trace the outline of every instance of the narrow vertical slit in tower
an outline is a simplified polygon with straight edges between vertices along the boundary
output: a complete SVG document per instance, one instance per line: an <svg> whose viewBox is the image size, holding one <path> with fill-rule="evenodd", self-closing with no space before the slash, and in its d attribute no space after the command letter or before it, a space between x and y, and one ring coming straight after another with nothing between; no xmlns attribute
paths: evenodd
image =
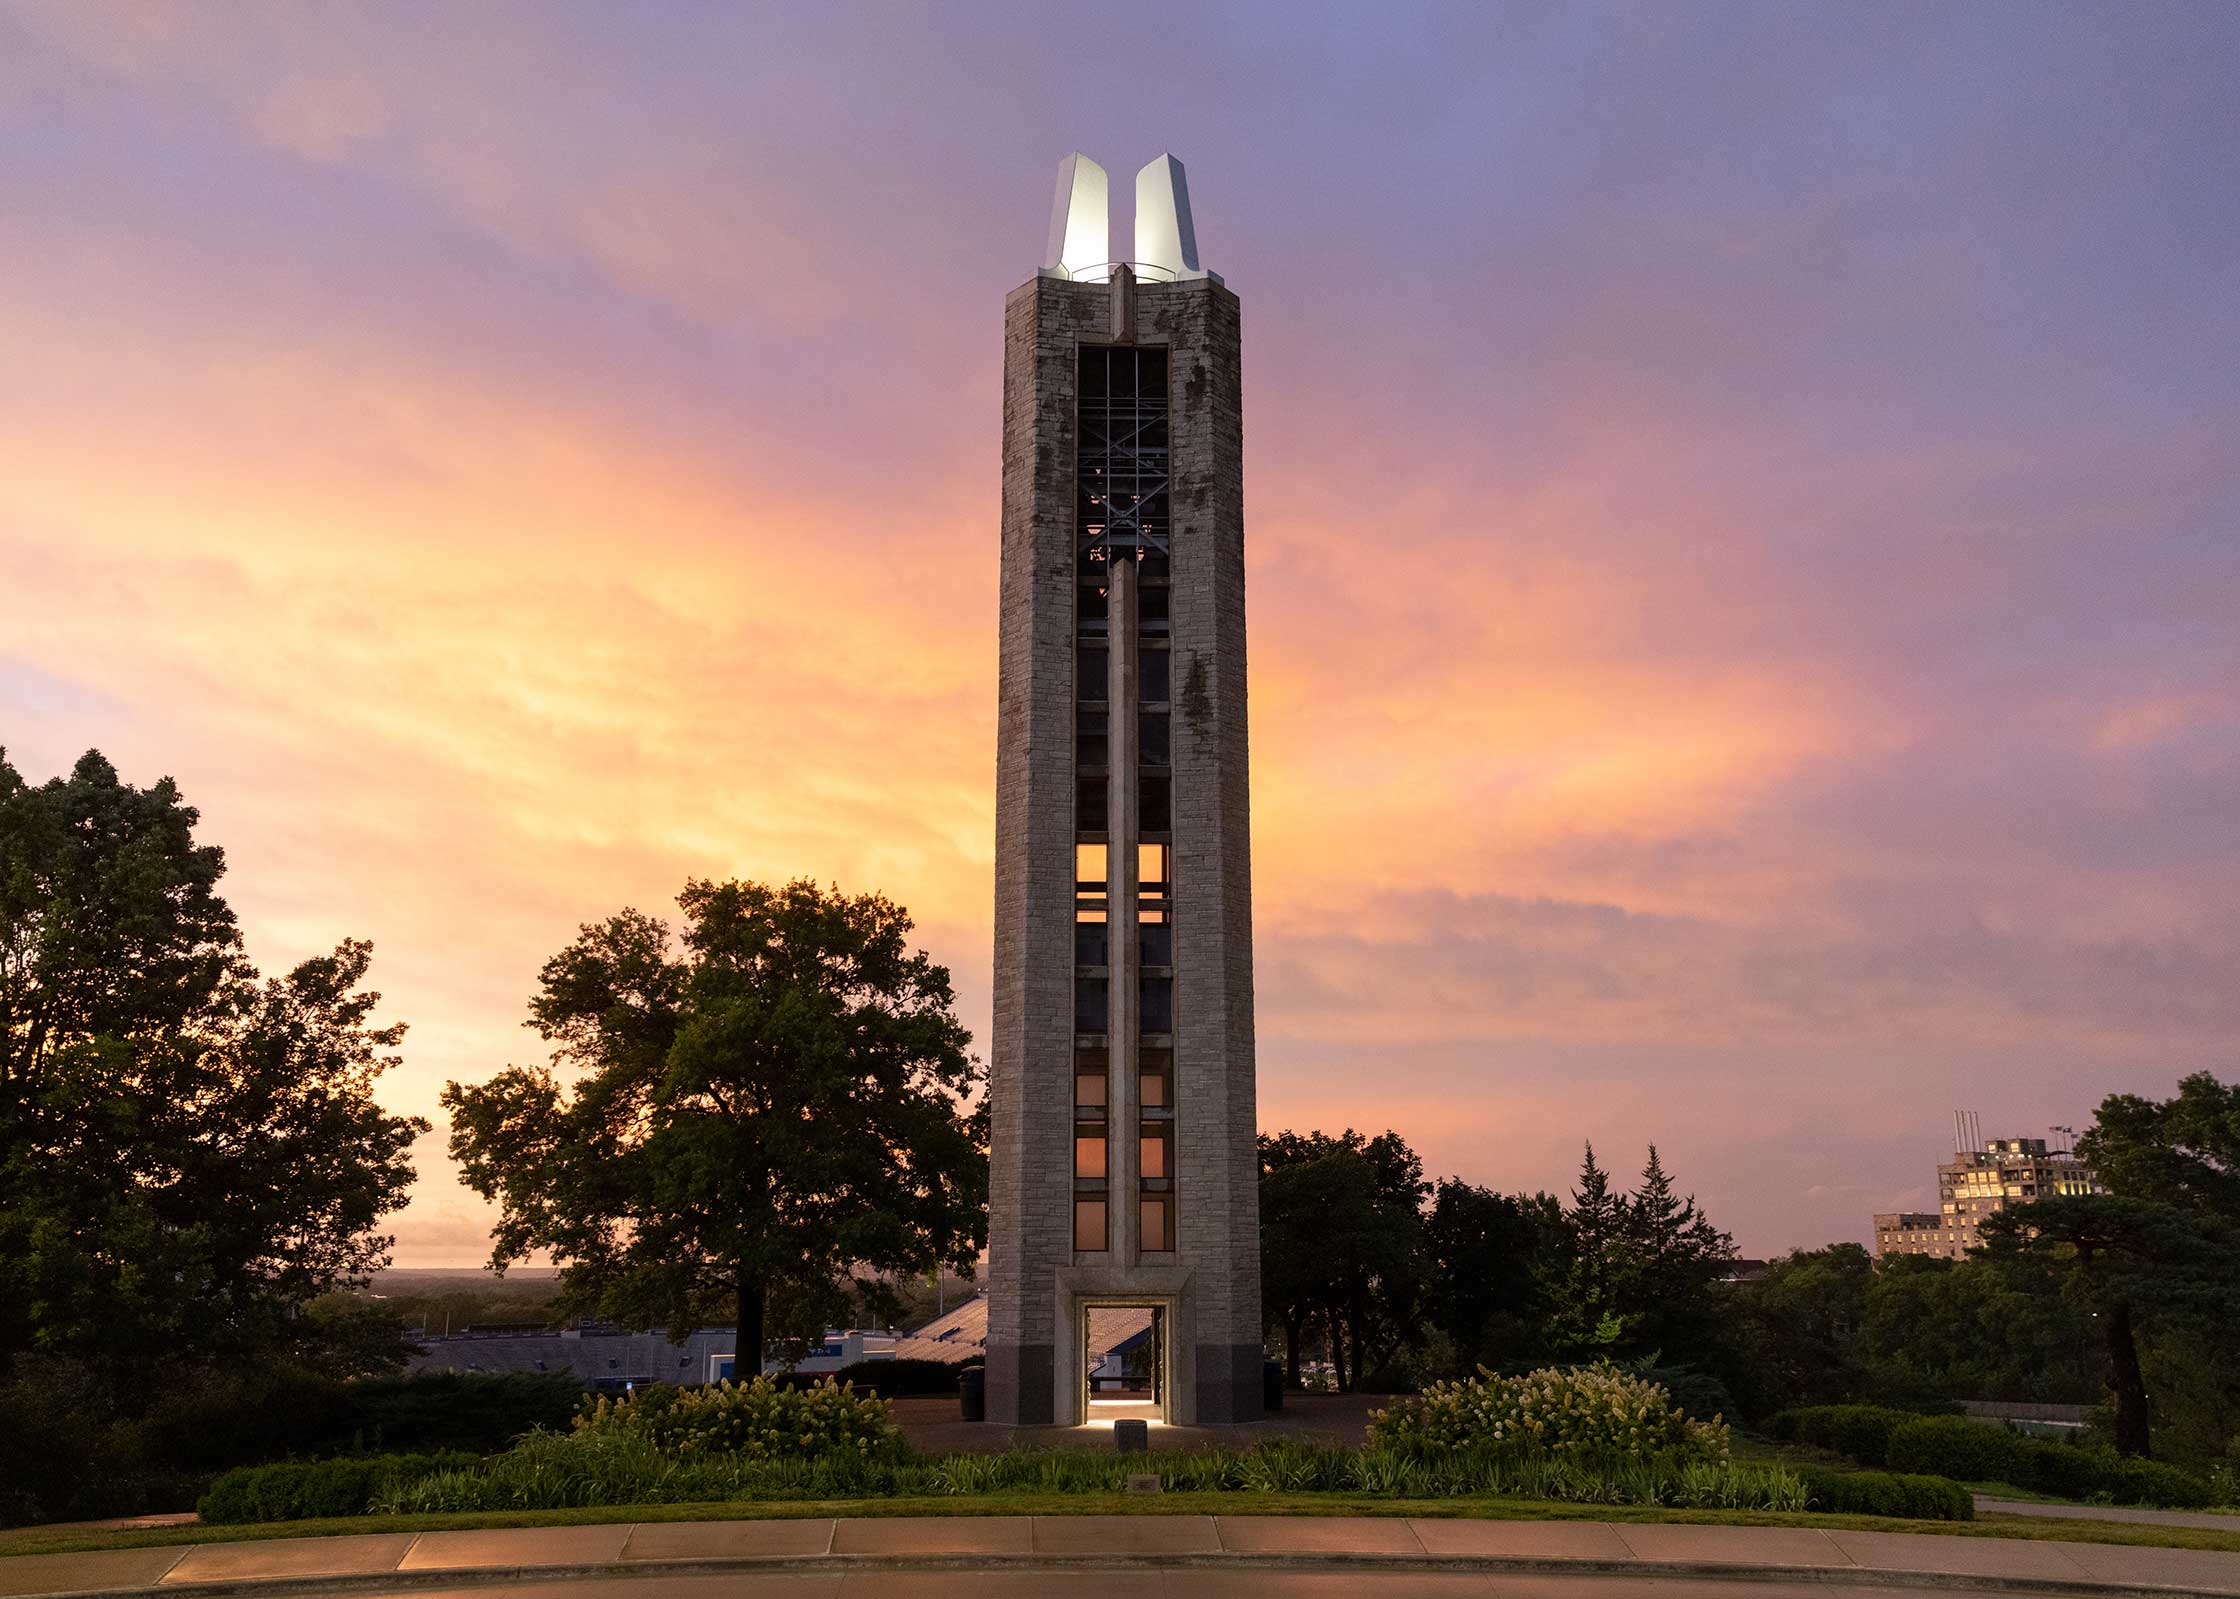
<svg viewBox="0 0 2240 1599"><path fill-rule="evenodd" d="M1108 919L1109 1027L1108 1128L1134 1129L1138 1112L1137 1063L1139 1058L1140 952L1138 942L1139 809L1136 713L1138 672L1137 561L1133 548L1111 548L1109 553L1111 610L1108 697L1111 709L1108 778ZM1140 1254L1140 1218L1133 1200L1138 1191L1138 1150L1124 1131L1110 1139L1108 1193L1115 1195L1112 1248L1116 1262L1132 1266Z"/></svg>

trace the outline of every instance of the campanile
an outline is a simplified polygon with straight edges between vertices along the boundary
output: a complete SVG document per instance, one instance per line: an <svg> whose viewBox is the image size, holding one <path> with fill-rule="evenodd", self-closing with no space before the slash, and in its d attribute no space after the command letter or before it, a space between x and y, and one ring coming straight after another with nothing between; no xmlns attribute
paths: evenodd
<svg viewBox="0 0 2240 1599"><path fill-rule="evenodd" d="M1005 327L988 1366L990 1420L1065 1425L1125 1416L1207 1424L1253 1420L1262 1413L1242 491L1239 299L1200 264L1182 165L1164 155L1137 173L1133 252L1112 259L1104 169L1078 153L1061 163L1045 266L1007 297Z"/></svg>

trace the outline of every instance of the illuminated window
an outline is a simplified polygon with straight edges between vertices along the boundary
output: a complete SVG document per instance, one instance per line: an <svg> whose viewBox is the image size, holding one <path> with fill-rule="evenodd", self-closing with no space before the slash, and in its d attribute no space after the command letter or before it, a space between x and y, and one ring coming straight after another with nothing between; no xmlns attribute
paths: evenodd
<svg viewBox="0 0 2240 1599"><path fill-rule="evenodd" d="M1076 1128L1075 1149L1075 1178L1100 1179L1107 1177L1106 1142L1104 1125L1097 1123L1079 1123Z"/></svg>
<svg viewBox="0 0 2240 1599"><path fill-rule="evenodd" d="M1139 845L1139 892L1145 899L1166 898L1170 887L1168 873L1172 847L1163 843L1144 843Z"/></svg>
<svg viewBox="0 0 2240 1599"><path fill-rule="evenodd" d="M1169 1162L1172 1124L1167 1119L1143 1122L1140 1130L1139 1143L1140 1175L1146 1179L1163 1179L1172 1175Z"/></svg>
<svg viewBox="0 0 2240 1599"><path fill-rule="evenodd" d="M1172 1195L1168 1194L1147 1194L1141 1197L1140 1208L1141 1246L1146 1252L1171 1252L1174 1248ZM1079 1207L1077 1202L1077 1236L1079 1231Z"/></svg>
<svg viewBox="0 0 2240 1599"><path fill-rule="evenodd" d="M1076 1251L1104 1251L1107 1247L1106 1200L1100 1196L1077 1196L1074 1205L1074 1247Z"/></svg>
<svg viewBox="0 0 2240 1599"><path fill-rule="evenodd" d="M1102 1070L1094 1072L1076 1072L1075 1104L1080 1108L1104 1108L1107 1104L1108 1076Z"/></svg>
<svg viewBox="0 0 2240 1599"><path fill-rule="evenodd" d="M1144 1048L1139 1055L1139 1103L1146 1108L1172 1108L1173 1052L1165 1048Z"/></svg>

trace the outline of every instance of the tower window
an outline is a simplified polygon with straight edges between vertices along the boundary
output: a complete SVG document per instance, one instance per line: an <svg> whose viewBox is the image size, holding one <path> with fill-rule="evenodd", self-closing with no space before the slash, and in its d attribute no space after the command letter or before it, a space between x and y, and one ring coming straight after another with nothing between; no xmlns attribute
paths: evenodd
<svg viewBox="0 0 2240 1599"><path fill-rule="evenodd" d="M1171 783L1163 768L1141 772L1139 779L1139 820L1142 831L1149 833L1168 833L1172 831ZM1101 820L1097 830L1102 830Z"/></svg>
<svg viewBox="0 0 2240 1599"><path fill-rule="evenodd" d="M1104 1179L1107 1175L1105 1127L1100 1123L1077 1123L1075 1143L1075 1178L1080 1179Z"/></svg>
<svg viewBox="0 0 2240 1599"><path fill-rule="evenodd" d="M1077 1196L1074 1203L1074 1250L1083 1252L1102 1251L1107 1248L1106 1200L1101 1196Z"/></svg>
<svg viewBox="0 0 2240 1599"><path fill-rule="evenodd" d="M1164 1179L1172 1176L1170 1157L1172 1125L1170 1120L1144 1121L1139 1132L1139 1174L1146 1179Z"/></svg>
<svg viewBox="0 0 2240 1599"><path fill-rule="evenodd" d="M1147 1194L1142 1195L1140 1205L1141 1247L1148 1252L1170 1252L1175 1250L1173 1197L1171 1193ZM1077 1203L1077 1233L1078 1229L1078 1207Z"/></svg>
<svg viewBox="0 0 2240 1599"><path fill-rule="evenodd" d="M1139 714L1139 760L1146 765L1163 767L1170 764L1170 719L1168 713L1147 711Z"/></svg>
<svg viewBox="0 0 2240 1599"><path fill-rule="evenodd" d="M1100 920L1093 922L1077 920L1075 924L1075 964L1079 967L1101 968L1108 965L1108 924Z"/></svg>
<svg viewBox="0 0 2240 1599"><path fill-rule="evenodd" d="M1147 1034L1166 1033L1173 1031L1173 978L1147 976L1141 979L1140 1031Z"/></svg>
<svg viewBox="0 0 2240 1599"><path fill-rule="evenodd" d="M1107 1030L1108 984L1104 976L1092 977L1077 977L1075 987L1075 1031L1083 1033L1101 1033Z"/></svg>
<svg viewBox="0 0 2240 1599"><path fill-rule="evenodd" d="M1141 635L1165 635L1169 632L1171 591L1168 587L1146 585L1138 589L1138 628Z"/></svg>
<svg viewBox="0 0 2240 1599"><path fill-rule="evenodd" d="M1085 645L1077 649L1077 699L1083 703L1100 704L1107 702L1109 682L1109 662L1107 648Z"/></svg>
<svg viewBox="0 0 2240 1599"><path fill-rule="evenodd" d="M1082 710L1077 713L1077 733L1076 756L1077 764L1083 767L1104 767L1108 760L1108 733L1106 712Z"/></svg>
<svg viewBox="0 0 2240 1599"><path fill-rule="evenodd" d="M1100 833L1107 831L1108 798L1106 781L1102 775L1080 776L1077 780L1077 831Z"/></svg>
<svg viewBox="0 0 2240 1599"><path fill-rule="evenodd" d="M1169 700L1170 670L1170 651L1165 648L1146 648L1140 651L1138 661L1139 683L1139 698L1144 705L1166 704ZM1104 697L1101 690L1097 697L1100 701ZM1081 698L1088 699L1088 695L1084 693Z"/></svg>

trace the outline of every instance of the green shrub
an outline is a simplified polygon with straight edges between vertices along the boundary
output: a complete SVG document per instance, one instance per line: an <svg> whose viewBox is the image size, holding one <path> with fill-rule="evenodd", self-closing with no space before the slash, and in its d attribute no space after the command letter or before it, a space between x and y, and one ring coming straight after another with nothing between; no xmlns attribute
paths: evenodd
<svg viewBox="0 0 2240 1599"><path fill-rule="evenodd" d="M473 1455L457 1453L441 1455L365 1456L305 1462L283 1462L235 1468L219 1477L196 1506L203 1522L215 1524L236 1524L362 1515L388 1490L437 1472L465 1470L476 1464Z"/></svg>
<svg viewBox="0 0 2240 1599"><path fill-rule="evenodd" d="M2084 1448L2064 1442L2024 1439L2018 1451L2015 1484L2040 1493L2078 1500L2088 1499L2103 1491L2112 1453Z"/></svg>
<svg viewBox="0 0 2240 1599"><path fill-rule="evenodd" d="M1917 1519L1972 1520L1974 1516L1973 1495L1960 1484L1945 1477L1870 1470L1846 1473L1803 1466L1797 1473L1807 1487L1810 1508L1823 1512L1861 1514Z"/></svg>
<svg viewBox="0 0 2240 1599"><path fill-rule="evenodd" d="M2210 1508L2216 1504L2219 1496L2208 1482L2177 1467L2157 1461L2135 1458L2105 1457L2101 1483L2092 1496L2105 1496L2111 1503L2185 1509Z"/></svg>
<svg viewBox="0 0 2240 1599"><path fill-rule="evenodd" d="M2027 1472L2029 1444L2021 1435L2003 1426L1955 1417L1925 1417L1911 1420L1891 1432L1884 1462L1893 1471L1945 1476L1960 1481L1997 1481L2021 1483Z"/></svg>
<svg viewBox="0 0 2240 1599"><path fill-rule="evenodd" d="M783 1388L765 1374L748 1381L683 1389L661 1384L639 1389L621 1399L602 1397L577 1415L572 1425L582 1435L620 1434L642 1438L664 1455L683 1457L736 1456L758 1460L892 1457L902 1442L882 1399L827 1381L806 1389Z"/></svg>
<svg viewBox="0 0 2240 1599"><path fill-rule="evenodd" d="M1802 1443L1835 1452L1866 1466L1880 1467L1886 1464L1890 1437L1898 1428L1922 1418L1910 1412L1868 1405L1807 1406L1780 1412L1766 1420L1764 1431L1777 1439Z"/></svg>
<svg viewBox="0 0 2240 1599"><path fill-rule="evenodd" d="M886 1398L905 1396L954 1394L958 1391L960 1366L936 1360L899 1359L863 1360L843 1367L831 1375L831 1381L840 1385L852 1385L861 1392L874 1393Z"/></svg>
<svg viewBox="0 0 2240 1599"><path fill-rule="evenodd" d="M205 1376L157 1404L146 1424L151 1451L186 1468L208 1470L280 1458L457 1450L497 1452L531 1430L565 1428L584 1397L580 1381L571 1374L430 1372L343 1382L282 1366L241 1375Z"/></svg>
<svg viewBox="0 0 2240 1599"><path fill-rule="evenodd" d="M1661 1386L1607 1365L1593 1367L1547 1368L1518 1377L1503 1377L1481 1367L1479 1377L1465 1381L1436 1383L1422 1395L1372 1413L1367 1437L1371 1446L1429 1452L1501 1448L1546 1451L1557 1456L1585 1456L1641 1460L1669 1456L1679 1459L1724 1460L1729 1446L1723 1421L1691 1422Z"/></svg>

